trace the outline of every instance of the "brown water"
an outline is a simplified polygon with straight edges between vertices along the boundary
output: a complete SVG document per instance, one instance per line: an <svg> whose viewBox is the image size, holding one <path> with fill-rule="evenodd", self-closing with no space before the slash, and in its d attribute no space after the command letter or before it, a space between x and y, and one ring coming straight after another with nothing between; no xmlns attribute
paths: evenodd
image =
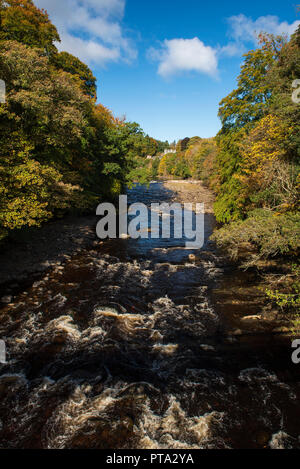
<svg viewBox="0 0 300 469"><path fill-rule="evenodd" d="M254 275L234 271L208 240L214 225L213 215L206 214L206 243L191 261L183 240L121 240L107 242L73 257L63 265L56 268L29 289L20 292L13 304L0 310L0 337L7 342L8 363L0 366L0 444L2 448L203 448L300 448L299 366L291 363L291 337L273 332L268 322L250 320L245 322L242 317L259 314L264 300ZM152 184L149 189L138 187L130 192L130 201L151 202L173 199L173 194L160 184Z"/></svg>

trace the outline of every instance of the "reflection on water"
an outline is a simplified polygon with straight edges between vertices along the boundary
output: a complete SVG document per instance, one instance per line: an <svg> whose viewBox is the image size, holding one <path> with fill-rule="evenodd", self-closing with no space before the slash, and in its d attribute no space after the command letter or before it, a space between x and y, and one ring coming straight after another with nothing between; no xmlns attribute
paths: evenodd
<svg viewBox="0 0 300 469"><path fill-rule="evenodd" d="M270 330L256 332L253 328L235 335L229 331L238 327L235 310L233 315L234 274L230 272L230 282L226 285L226 265L207 239L214 225L213 217L206 215L205 244L200 253L183 249L184 240L114 240L75 256L65 264L55 269L29 290L20 294L15 304L6 306L0 313L0 337L5 339L8 353L7 364L0 365L0 407L1 411L0 434L1 447L28 448L289 448L299 448L299 393L298 368L290 362L290 340L283 336L274 336ZM138 187L130 192L129 203L137 201L146 203L168 201L174 196L159 184L152 184L149 189ZM259 307L260 296L250 295L249 279L239 277L239 291L243 312L250 315L254 304ZM242 295L243 281L247 282L248 292Z"/></svg>

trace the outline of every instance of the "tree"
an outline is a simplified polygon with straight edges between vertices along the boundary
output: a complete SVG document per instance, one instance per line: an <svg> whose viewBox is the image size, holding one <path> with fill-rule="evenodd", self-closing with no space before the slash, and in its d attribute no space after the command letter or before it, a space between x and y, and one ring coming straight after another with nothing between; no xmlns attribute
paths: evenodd
<svg viewBox="0 0 300 469"><path fill-rule="evenodd" d="M32 49L18 42L7 41L2 44L0 55L0 72L6 83L7 91L7 105L4 109L2 116L1 126L5 132L17 130L21 128L23 132L30 141L35 153L35 157L42 161L55 161L68 164L75 158L84 142L84 138L87 138L89 117L92 111L92 103L75 84L69 74L62 71L56 71L51 68L47 58L42 53L40 49ZM8 138L4 133L2 138Z"/></svg>
<svg viewBox="0 0 300 469"><path fill-rule="evenodd" d="M78 188L84 163L81 152L89 132L89 116L91 112L91 102L74 83L70 75L62 71L54 71L41 49L34 49L14 41L3 41L0 53L0 73L7 85L6 103L0 106L1 176L0 224L4 230L37 225L51 217L57 209L61 210L74 203L73 194ZM79 166L77 174L75 168ZM54 195L60 193L60 197Z"/></svg>
<svg viewBox="0 0 300 469"><path fill-rule="evenodd" d="M0 41L14 40L32 47L42 48L46 55L50 56L57 52L55 42L61 41L56 28L50 21L46 11L38 9L34 4L32 0L0 0Z"/></svg>
<svg viewBox="0 0 300 469"><path fill-rule="evenodd" d="M296 32L292 35L291 39L282 49L278 60L271 69L268 75L268 79L272 88L272 97L270 105L270 112L278 117L280 121L293 129L288 140L285 140L286 157L295 163L299 163L300 157L300 106L291 99L293 90L292 85L294 81L300 77L300 25Z"/></svg>
<svg viewBox="0 0 300 469"><path fill-rule="evenodd" d="M258 122L256 125L240 144L240 150L242 159L240 171L238 178L241 182L242 186L241 191L241 197L244 201L248 210L260 207L282 212L295 209L297 204L298 197L297 190L297 170L293 163L288 162L287 153L288 148L287 143L294 129L288 126L273 115L269 114Z"/></svg>
<svg viewBox="0 0 300 469"><path fill-rule="evenodd" d="M217 150L215 138L207 139L200 139L199 137L195 137L190 140L188 148L186 151L184 156L189 168L189 170L193 178L201 180L208 185L212 183L215 162Z"/></svg>
<svg viewBox="0 0 300 469"><path fill-rule="evenodd" d="M6 236L13 230L38 225L52 217L61 216L70 211L78 213L94 209L101 199L112 199L118 195L135 170L141 165L143 171L136 171L139 178L149 179L152 169L146 166L145 155L156 154L158 148L167 145L146 135L138 124L115 118L107 108L100 104L96 104L96 80L88 66L75 57L65 52L58 53L54 43L60 40L56 29L51 23L46 12L36 8L31 0L0 0L0 75L6 84L6 102L0 104L0 239Z"/></svg>
<svg viewBox="0 0 300 469"><path fill-rule="evenodd" d="M221 101L219 112L222 124L222 128L217 137L218 149L217 163L218 171L218 191L215 206L217 220L221 222L228 222L245 216L245 205L247 196L243 190L239 176L241 172L242 156L240 149L241 142L258 122L269 114L274 88L270 78L270 72L279 60L286 41L285 37L262 34L259 36L260 47L244 55L245 59L238 79L238 88Z"/></svg>
<svg viewBox="0 0 300 469"><path fill-rule="evenodd" d="M278 58L281 48L285 43L285 39L280 36L276 37L269 35L260 35L260 39L261 47L251 51L244 55L245 59L241 68L241 72L238 78L238 87L234 90L225 98L220 102L219 115L223 126L222 131L223 132L231 128L241 128L258 120L267 114L271 93L271 87L268 79L268 72Z"/></svg>
<svg viewBox="0 0 300 469"><path fill-rule="evenodd" d="M57 68L69 73L75 76L78 80L78 82L83 92L92 98L96 100L97 94L96 79L91 71L87 65L82 62L76 57L72 55L67 52L56 53L52 58L52 61Z"/></svg>

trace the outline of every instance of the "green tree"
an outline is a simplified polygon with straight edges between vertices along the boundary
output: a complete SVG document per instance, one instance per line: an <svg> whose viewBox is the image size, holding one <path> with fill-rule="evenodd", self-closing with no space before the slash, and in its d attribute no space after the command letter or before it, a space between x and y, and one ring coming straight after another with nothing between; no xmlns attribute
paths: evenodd
<svg viewBox="0 0 300 469"><path fill-rule="evenodd" d="M61 69L75 76L79 80L79 84L83 92L92 98L96 100L97 94L96 79L93 74L87 65L82 62L76 57L72 55L67 52L61 52L53 55L52 61L58 69Z"/></svg>
<svg viewBox="0 0 300 469"><path fill-rule="evenodd" d="M241 72L238 78L238 87L234 90L225 98L220 102L219 114L222 124L222 132L232 128L241 128L258 120L267 114L272 89L268 79L268 72L278 58L281 48L285 44L285 40L282 36L275 37L268 35L260 35L260 39L261 47L251 51L244 55L245 59L241 68Z"/></svg>
<svg viewBox="0 0 300 469"><path fill-rule="evenodd" d="M280 121L293 130L288 140L285 140L284 145L286 151L286 155L289 160L299 164L300 158L300 106L290 98L294 89L292 87L293 81L300 78L300 25L296 32L292 35L291 39L281 50L279 59L271 69L268 75L268 79L272 88L272 96L270 106L270 112L278 117Z"/></svg>
<svg viewBox="0 0 300 469"><path fill-rule="evenodd" d="M14 40L32 47L37 47L42 49L49 56L57 52L55 42L61 41L56 28L50 21L46 11L38 9L34 4L32 0L0 0L0 41Z"/></svg>
<svg viewBox="0 0 300 469"><path fill-rule="evenodd" d="M89 100L74 83L69 74L53 70L41 49L34 49L14 41L3 41L0 53L0 74L5 80L7 87L6 104L0 105L1 173L1 181L0 222L3 232L24 226L35 226L54 215L56 209L61 210L72 205L74 191L78 190L78 196L81 190L77 185L80 179L76 174L76 165L82 166L81 150L88 136L89 118L92 108Z"/></svg>

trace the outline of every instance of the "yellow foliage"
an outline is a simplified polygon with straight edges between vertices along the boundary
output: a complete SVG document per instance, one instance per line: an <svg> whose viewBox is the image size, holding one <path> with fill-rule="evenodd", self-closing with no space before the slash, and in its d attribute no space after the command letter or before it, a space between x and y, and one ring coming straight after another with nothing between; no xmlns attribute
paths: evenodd
<svg viewBox="0 0 300 469"><path fill-rule="evenodd" d="M243 159L242 162L242 171L246 177L250 176L253 178L260 177L260 173L262 173L270 163L283 157L285 153L281 144L289 137L293 128L289 128L285 125L281 124L276 116L268 115L259 121L255 128L251 131L244 141L240 145L241 154Z"/></svg>
<svg viewBox="0 0 300 469"><path fill-rule="evenodd" d="M253 201L260 192L267 191L269 195L265 199L261 199L261 203L267 207L270 202L272 207L283 212L293 208L296 202L297 196L295 169L293 165L287 162L286 154L287 142L294 129L282 123L278 118L272 115L268 115L261 119L258 123L243 140L239 145L240 151L242 158L240 168L240 172L235 174L234 178L242 184L241 199L245 200L250 197Z"/></svg>

